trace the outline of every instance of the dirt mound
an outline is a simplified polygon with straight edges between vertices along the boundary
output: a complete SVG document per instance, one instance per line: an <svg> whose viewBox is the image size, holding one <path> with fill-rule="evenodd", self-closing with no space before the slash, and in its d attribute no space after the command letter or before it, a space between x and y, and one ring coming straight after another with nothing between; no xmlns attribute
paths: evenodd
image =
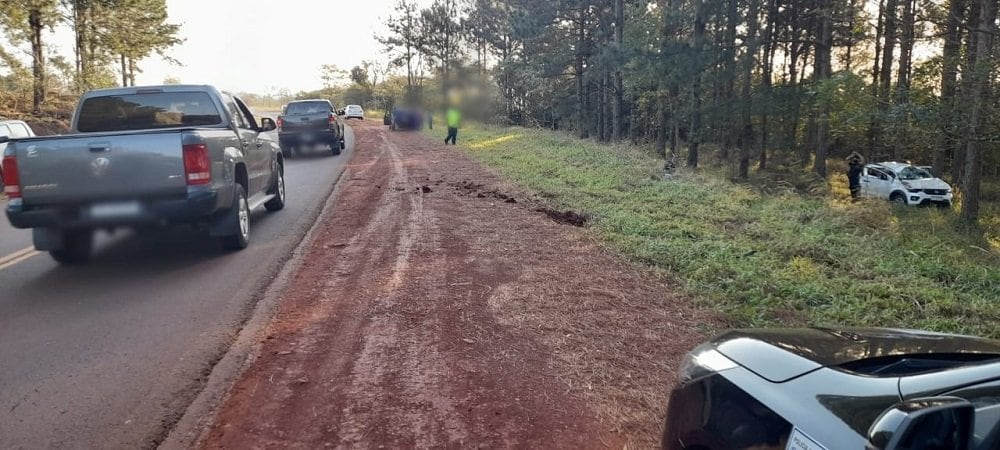
<svg viewBox="0 0 1000 450"><path fill-rule="evenodd" d="M588 216L570 210L564 211L560 211L547 208L539 208L534 211L543 213L557 223L579 227L584 227L589 220Z"/></svg>

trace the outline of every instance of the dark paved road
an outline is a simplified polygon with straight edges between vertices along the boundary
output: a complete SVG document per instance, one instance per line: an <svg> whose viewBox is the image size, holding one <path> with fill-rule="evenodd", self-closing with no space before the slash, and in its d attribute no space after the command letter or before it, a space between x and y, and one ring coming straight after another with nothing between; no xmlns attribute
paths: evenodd
<svg viewBox="0 0 1000 450"><path fill-rule="evenodd" d="M131 448L151 446L162 439L202 386L215 361L221 357L252 310L260 292L303 237L353 152L353 134L348 130L348 150L336 158L321 152L288 160L286 171L288 205L279 213L253 212L250 248L238 253L222 253L216 241L190 228L158 231L137 235L129 231L100 233L93 261L84 267L59 267L47 254L31 251L30 232L11 228L4 217L0 217L0 448Z"/></svg>

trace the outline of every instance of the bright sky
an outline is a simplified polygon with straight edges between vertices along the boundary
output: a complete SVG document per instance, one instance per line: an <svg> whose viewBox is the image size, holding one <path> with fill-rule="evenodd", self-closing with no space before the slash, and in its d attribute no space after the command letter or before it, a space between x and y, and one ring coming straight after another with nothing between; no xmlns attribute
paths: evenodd
<svg viewBox="0 0 1000 450"><path fill-rule="evenodd" d="M159 84L168 76L178 77L184 83L211 84L229 91L265 93L275 88L288 88L293 92L320 88L319 67L323 64L332 64L347 70L365 60L385 60L384 49L373 39L375 34L384 34L386 19L393 13L394 0L167 0L170 22L182 24L180 35L187 40L167 53L184 66L171 65L155 55L139 64L143 72L137 76L136 84ZM66 26L57 33L54 40L59 52L72 61L73 37ZM421 8L429 5L432 0L415 0Z"/></svg>

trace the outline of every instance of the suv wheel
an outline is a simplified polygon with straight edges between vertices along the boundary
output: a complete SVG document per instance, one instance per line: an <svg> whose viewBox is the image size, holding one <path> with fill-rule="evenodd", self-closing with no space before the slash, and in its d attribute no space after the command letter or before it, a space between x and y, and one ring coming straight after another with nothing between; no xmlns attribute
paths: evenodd
<svg viewBox="0 0 1000 450"><path fill-rule="evenodd" d="M906 199L904 195L900 193L895 193L891 195L890 200L893 203L899 205L906 205Z"/></svg>
<svg viewBox="0 0 1000 450"><path fill-rule="evenodd" d="M224 249L229 250L241 250L246 248L249 243L249 221L250 211L245 190L242 185L237 184L234 197L234 203L227 214L231 215L230 219L234 226L230 234L221 238L221 244Z"/></svg>
<svg viewBox="0 0 1000 450"><path fill-rule="evenodd" d="M92 230L88 229L79 229L77 230L66 230L62 231L62 235L63 245L62 249L49 251L50 256L56 261L64 265L73 265L83 263L90 259L93 245L94 234Z"/></svg>
<svg viewBox="0 0 1000 450"><path fill-rule="evenodd" d="M276 175L276 179L273 187L270 193L275 196L263 205L268 211L273 212L283 209L285 205L286 191L283 173L283 168L279 165Z"/></svg>

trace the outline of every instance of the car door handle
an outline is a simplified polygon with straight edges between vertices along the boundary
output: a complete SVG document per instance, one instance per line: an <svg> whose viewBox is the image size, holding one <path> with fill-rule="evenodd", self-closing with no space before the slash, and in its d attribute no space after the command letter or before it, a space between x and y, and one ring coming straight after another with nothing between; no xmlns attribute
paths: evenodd
<svg viewBox="0 0 1000 450"><path fill-rule="evenodd" d="M248 148L249 146L249 142L242 142L242 147L244 150Z"/></svg>
<svg viewBox="0 0 1000 450"><path fill-rule="evenodd" d="M261 148L263 147L263 143L261 142L257 142L257 148Z"/></svg>

